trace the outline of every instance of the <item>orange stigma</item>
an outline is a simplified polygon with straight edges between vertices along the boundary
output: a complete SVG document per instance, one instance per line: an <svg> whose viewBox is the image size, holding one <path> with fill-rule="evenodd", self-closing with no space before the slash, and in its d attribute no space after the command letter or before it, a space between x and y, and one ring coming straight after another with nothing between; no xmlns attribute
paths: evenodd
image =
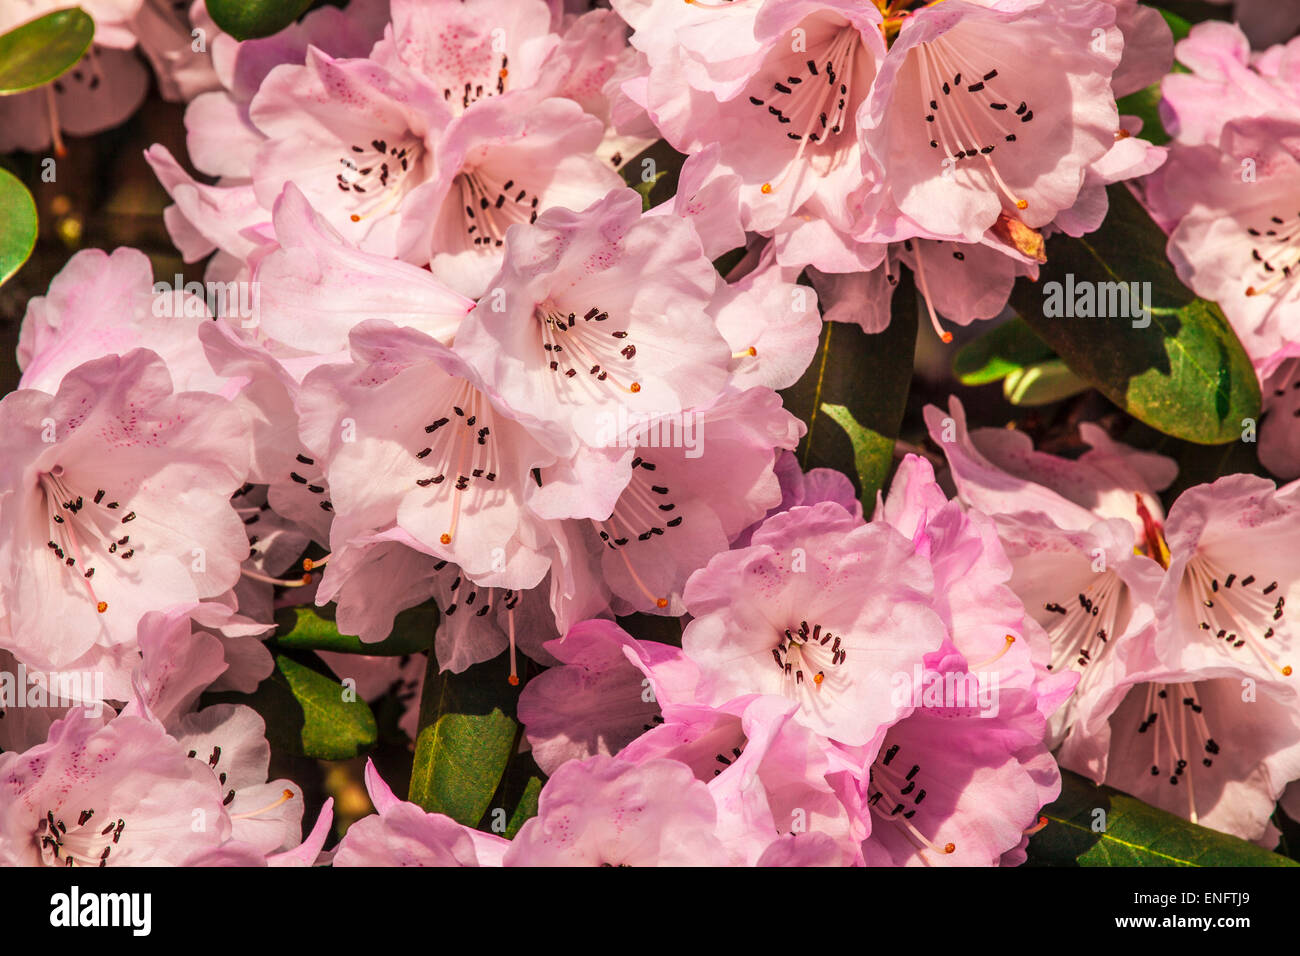
<svg viewBox="0 0 1300 956"><path fill-rule="evenodd" d="M629 390L633 393L639 393L641 389L641 386L639 382L632 382Z"/></svg>
<svg viewBox="0 0 1300 956"><path fill-rule="evenodd" d="M766 195L772 193L773 189L772 185L769 183L764 183L761 188L761 192Z"/></svg>
<svg viewBox="0 0 1300 956"><path fill-rule="evenodd" d="M666 608L669 603L667 599L661 597L656 600L656 606L661 609Z"/></svg>
<svg viewBox="0 0 1300 956"><path fill-rule="evenodd" d="M441 544L446 545L450 544L452 539L451 535L448 533L443 533L439 539Z"/></svg>
<svg viewBox="0 0 1300 956"><path fill-rule="evenodd" d="M355 213L350 215L351 221L355 223L361 221L361 216Z"/></svg>
<svg viewBox="0 0 1300 956"><path fill-rule="evenodd" d="M98 613L105 613L108 607L107 602L103 601L98 601L96 607ZM1287 669L1289 673L1289 668L1287 668Z"/></svg>

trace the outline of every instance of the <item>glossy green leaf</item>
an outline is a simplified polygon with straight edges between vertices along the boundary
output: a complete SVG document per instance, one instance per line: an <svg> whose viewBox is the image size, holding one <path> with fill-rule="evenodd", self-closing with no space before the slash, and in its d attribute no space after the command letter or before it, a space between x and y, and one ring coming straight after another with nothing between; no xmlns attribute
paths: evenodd
<svg viewBox="0 0 1300 956"><path fill-rule="evenodd" d="M904 271L894 292L891 322L883 332L867 335L855 323L825 322L817 351L808 370L800 380L781 393L786 408L806 423L808 429L796 453L803 468L830 467L856 478L857 489L867 516L874 510L876 492L888 474L909 391L917 330L917 300L910 276Z"/></svg>
<svg viewBox="0 0 1300 956"><path fill-rule="evenodd" d="M1098 787L1077 774L1064 770L1061 797L1042 811L1048 825L1030 839L1027 866L1297 866L1294 861L1236 837L1194 824L1108 787Z"/></svg>
<svg viewBox="0 0 1300 956"><path fill-rule="evenodd" d="M245 40L269 36L278 32L291 24L311 6L313 0L207 0L207 11L220 29L239 40Z"/></svg>
<svg viewBox="0 0 1300 956"><path fill-rule="evenodd" d="M1047 241L1047 258L1038 282L1018 280L1010 301L1027 323L1077 374L1138 419L1167 434L1201 444L1217 444L1240 439L1243 418L1259 419L1261 393L1251 362L1217 305L1198 298L1179 281L1165 255L1165 236L1124 186L1116 185L1108 188L1110 210L1100 230L1078 239L1059 234Z"/></svg>
<svg viewBox="0 0 1300 956"><path fill-rule="evenodd" d="M256 710L265 720L268 740L274 749L318 759L340 760L352 758L372 748L377 742L378 733L375 719L368 705L356 696L355 690L285 655L276 655L274 672L250 696L226 692L208 696L210 701L244 703Z"/></svg>
<svg viewBox="0 0 1300 956"><path fill-rule="evenodd" d="M821 412L841 427L850 439L860 495L865 511L870 514L874 506L877 492L884 486L893 458L895 439L884 436L873 430L863 427L845 406L822 403Z"/></svg>
<svg viewBox="0 0 1300 956"><path fill-rule="evenodd" d="M1066 363L1059 359L1052 359L1010 372L1004 380L1004 394L1011 404L1024 407L1040 406L1056 402L1088 390L1092 386L1072 371Z"/></svg>
<svg viewBox="0 0 1300 956"><path fill-rule="evenodd" d="M0 95L14 94L45 85L69 70L82 58L92 41L95 27L92 18L77 6L56 11L28 22L0 36Z"/></svg>
<svg viewBox="0 0 1300 956"><path fill-rule="evenodd" d="M517 692L507 684L495 661L477 665L460 674L437 671L436 655L430 654L422 698L409 795L409 799L430 812L443 813L468 826L477 826L487 812L516 745L517 722L502 709L503 703L512 709Z"/></svg>
<svg viewBox="0 0 1300 956"><path fill-rule="evenodd" d="M283 648L293 650L317 650L378 656L402 656L426 650L430 646L438 621L438 610L431 602L399 612L390 635L379 643L364 643L356 636L340 634L333 617L333 608L300 607L284 609L276 615L280 630L274 640Z"/></svg>
<svg viewBox="0 0 1300 956"><path fill-rule="evenodd" d="M953 358L953 372L962 384L976 386L1001 380L1011 373L1033 364L1053 358L1055 354L1020 317L1013 317L961 348Z"/></svg>
<svg viewBox="0 0 1300 956"><path fill-rule="evenodd" d="M32 196L21 182L6 170L0 167L0 286L14 275L30 256L34 248L38 232L38 220L36 207Z"/></svg>

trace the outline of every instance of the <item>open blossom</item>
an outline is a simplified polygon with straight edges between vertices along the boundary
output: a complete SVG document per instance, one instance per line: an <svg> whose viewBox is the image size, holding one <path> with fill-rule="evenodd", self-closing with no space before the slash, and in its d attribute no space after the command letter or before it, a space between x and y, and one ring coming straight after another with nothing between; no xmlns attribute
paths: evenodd
<svg viewBox="0 0 1300 956"><path fill-rule="evenodd" d="M543 578L549 565L544 524L526 510L526 498L536 486L531 470L552 463L558 441L546 428L505 403L456 354L423 333L371 319L351 331L353 363L318 367L303 382L300 407L302 436L315 461L322 463L332 500L331 546L335 552L349 546L353 538L384 530L395 522L430 554L456 564L477 582L508 587L533 587Z"/></svg>
<svg viewBox="0 0 1300 956"><path fill-rule="evenodd" d="M1295 279L1294 198L1300 188L1300 117L1232 120L1222 128L1216 143L1174 149L1148 198L1159 214L1174 223L1167 250L1180 277L1197 293L1219 303L1261 374L1269 374L1289 353L1287 346L1300 338L1293 316L1300 289Z"/></svg>
<svg viewBox="0 0 1300 956"><path fill-rule="evenodd" d="M904 216L932 238L953 238L975 243L1004 213L1032 228L1041 228L1076 201L1086 168L1111 149L1119 125L1111 79L1124 45L1113 6L1096 0L1023 0L996 4L956 0L916 10L903 20L862 113L864 150L881 171L888 201L876 218L887 232L899 228L890 219ZM1053 50L1051 58L1041 56L1045 46Z"/></svg>
<svg viewBox="0 0 1300 956"><path fill-rule="evenodd" d="M615 613L643 612L673 615L683 613L682 592L689 576L780 500L779 484L772 469L776 453L795 446L802 428L770 390L758 388L732 393L683 415L632 423L628 435L618 437L623 450L616 475L602 490L618 488L625 467L632 473L611 505L595 511L591 518L564 521L560 528L569 545L557 554L558 576L577 581L580 589L603 598ZM588 491L583 476L554 475L554 469L541 470L541 489L532 497L533 510L555 518L576 513ZM572 622L562 614L556 621L562 628ZM728 480L721 484L716 478L725 470Z"/></svg>
<svg viewBox="0 0 1300 956"><path fill-rule="evenodd" d="M193 853L216 847L229 838L232 826L217 777L202 763L186 756L186 750L154 721L123 715L103 724L75 708L51 727L49 740L24 752L7 752L0 757L0 855L8 866L177 865ZM193 825L201 814L204 826Z"/></svg>
<svg viewBox="0 0 1300 956"><path fill-rule="evenodd" d="M297 184L338 230L368 249L392 255L398 252L397 235L409 207L405 199L432 174L434 145L450 116L440 97L430 86L407 74L390 72L370 60L336 59L310 46L303 66L285 64L271 71L249 106L250 121L268 138L258 149L253 170L253 188L261 207L269 209L288 181Z"/></svg>
<svg viewBox="0 0 1300 956"><path fill-rule="evenodd" d="M1074 461L1034 450L1026 435L986 428L967 433L964 410L954 397L948 418L932 407L926 410L927 423L946 454L961 500L991 516L1013 572L1010 583L1036 625L1046 631L1051 648L1044 668L1058 674L1079 673L1076 690L1051 719L1051 739L1054 744L1072 730L1085 735L1091 709L1131 670L1134 651L1152 636L1157 592L1163 579L1159 565L1145 553L1147 524L1164 515L1152 490L1173 480L1172 461L1114 443L1096 426L1081 425L1081 437L1093 447Z"/></svg>
<svg viewBox="0 0 1300 956"><path fill-rule="evenodd" d="M1044 738L1048 718L1076 683L1072 675L1050 675L1033 659L1046 651L1045 641L1037 641L1032 620L1011 587L1012 568L999 543L994 523L980 512L948 500L936 484L928 461L910 455L901 465L876 520L889 523L911 538L916 552L928 559L935 577L935 606L950 636L942 648L925 656L923 664L895 682L894 691L908 691L917 707L886 731L860 785L860 797L874 819L862 849L867 865L931 865L939 861L963 865L997 865L1005 855L1018 853L1040 809L1059 794L1059 775Z"/></svg>
<svg viewBox="0 0 1300 956"><path fill-rule="evenodd" d="M1300 503L1294 493L1278 492L1272 482L1254 475L1232 475L1188 489L1174 502L1163 528L1168 568L1156 606L1158 624L1157 651L1163 663L1179 662L1185 669L1203 669L1230 660L1261 683L1279 683L1290 687L1294 656L1300 647L1288 603L1300 602L1300 573L1289 546L1300 534Z"/></svg>
<svg viewBox="0 0 1300 956"><path fill-rule="evenodd" d="M555 206L581 211L623 184L619 176L594 154L603 136L602 123L571 100L555 97L526 103L503 97L484 102L473 114L453 124L441 140L438 158L439 172L423 200L438 204L434 224L419 223L410 258L429 262L433 273L457 290L473 296L482 296L500 267L506 232L514 224L535 222L538 215Z"/></svg>
<svg viewBox="0 0 1300 956"><path fill-rule="evenodd" d="M608 445L606 422L622 410L642 419L703 404L720 393L726 381L730 350L707 316L719 279L689 224L673 217L641 216L641 198L629 189L617 189L581 213L557 208L540 216L534 226L513 231L506 243L504 267L456 335L456 350L514 407L528 409L540 418L565 426L587 445Z"/></svg>
<svg viewBox="0 0 1300 956"><path fill-rule="evenodd" d="M242 483L248 456L237 413L223 398L196 392L175 392L161 359L144 349L87 362L64 376L56 395L24 388L0 401L7 493L0 507L6 545L2 554L4 603L10 617L9 648L33 666L59 668L76 661L121 675L126 653L133 651L139 617L157 606L218 595L234 585L249 545L228 497ZM124 685L116 685L112 697L125 699ZM56 633L47 628L50 619L63 622Z"/></svg>
<svg viewBox="0 0 1300 956"><path fill-rule="evenodd" d="M1136 668L1099 703L1089 737L1067 742L1060 753L1063 765L1081 769L1083 754L1094 752L1091 776L1189 820L1270 846L1276 845L1277 835L1269 820L1287 782L1300 772L1300 729L1293 690L1257 685L1232 661L1201 666L1162 665L1148 654L1145 668Z"/></svg>
<svg viewBox="0 0 1300 956"><path fill-rule="evenodd" d="M892 673L911 671L912 664L942 643L944 626L929 604L934 577L924 559L915 555L908 540L888 525L861 525L837 504L825 502L770 517L753 535L749 547L719 554L689 579L683 600L693 619L683 633L683 649L701 671L698 700L717 704L747 693L781 694L801 704L795 719L826 738L850 746L864 746L911 707L890 701L889 686Z"/></svg>
<svg viewBox="0 0 1300 956"><path fill-rule="evenodd" d="M855 271L880 261L850 239L861 204L853 194L865 182L859 116L885 52L881 14L874 5L796 0L728 5L674 3L670 0L616 0L613 8L635 28L630 41L648 60L649 74L641 84L625 83L623 89L643 106L664 137L677 149L692 155L717 142L720 171L737 175L745 228L768 234L784 227L807 235L790 240L781 261L795 266L811 262L828 271Z"/></svg>
<svg viewBox="0 0 1300 956"><path fill-rule="evenodd" d="M844 804L830 778L845 773L812 732L792 719L797 704L776 696L746 696L716 708L694 704L665 705L663 720L620 751L619 759L637 762L663 758L684 762L709 788L719 809L719 833L729 849L741 853L747 865L756 865L771 844L773 831L781 835L818 834L834 841L836 866L856 862L864 826Z"/></svg>
<svg viewBox="0 0 1300 956"><path fill-rule="evenodd" d="M638 764L597 756L581 761L571 761L556 769L539 796L538 815L525 823L506 852L503 862L506 866L714 866L730 863L730 853L716 834L719 812L707 786L696 778L688 766L676 760L654 759Z"/></svg>

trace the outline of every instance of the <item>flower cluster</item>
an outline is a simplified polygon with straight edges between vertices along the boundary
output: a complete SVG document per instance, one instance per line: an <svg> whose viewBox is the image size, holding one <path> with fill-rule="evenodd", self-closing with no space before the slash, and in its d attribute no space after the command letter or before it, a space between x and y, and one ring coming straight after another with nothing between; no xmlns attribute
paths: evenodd
<svg viewBox="0 0 1300 956"><path fill-rule="evenodd" d="M155 66L163 94L184 101L189 169L160 144L144 157L171 199L164 221L186 263L203 263L203 283L158 283L143 252L81 250L27 308L19 345L20 387L0 401L0 663L5 674L47 675L39 700L0 711L0 862L12 865L1018 865L1069 769L1207 826L1274 846L1274 806L1300 770L1294 602L1300 601L1300 489L1242 473L1187 488L1164 510L1177 465L1082 422L1080 457L1041 451L1023 431L969 427L959 398L923 411L936 453L902 454L890 484L864 512L849 477L795 458L806 429L779 394L814 368L825 319L883 332L905 269L937 334L1003 313L1017 279L1037 280L1048 236L1090 234L1107 216L1107 185L1130 180L1170 236L1169 257L1192 290L1221 304L1267 387L1260 457L1279 478L1300 476L1297 198L1300 194L1300 97L1291 45L1254 54L1235 26L1203 24L1176 48L1188 71L1163 80L1170 147L1153 145L1116 101L1165 77L1175 48L1164 18L1133 0L611 0L611 10L553 0L362 0L318 9L272 37L241 41L220 32L198 0L185 18L168 3L96 0L96 40L78 84L0 101L0 148L35 149L121 120L144 96L137 43ZM339 633L379 644L402 611L433 603L432 674L496 661L544 784L536 812L509 840L400 799L370 763L364 781L374 808L329 849L331 803L303 835L303 788L270 776L269 727L251 706L202 697L249 694L272 674L277 609L331 605ZM425 661L320 653L369 697L408 684L402 726L415 738ZM681 620L680 640L654 641L624 629L629 614ZM672 155L674 195L651 206ZM28 0L14 22L61 4Z"/></svg>

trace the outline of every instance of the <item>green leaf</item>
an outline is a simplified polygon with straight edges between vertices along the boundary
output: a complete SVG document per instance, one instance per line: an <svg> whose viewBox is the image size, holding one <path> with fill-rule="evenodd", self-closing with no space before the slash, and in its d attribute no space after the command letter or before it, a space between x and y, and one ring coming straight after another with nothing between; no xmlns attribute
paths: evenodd
<svg viewBox="0 0 1300 956"><path fill-rule="evenodd" d="M513 708L514 693L494 662L476 665L461 674L439 673L435 654L430 653L422 698L409 795L409 799L427 811L446 814L466 826L477 826L489 808L516 745L517 722L502 710L502 702Z"/></svg>
<svg viewBox="0 0 1300 956"><path fill-rule="evenodd" d="M1218 444L1240 439L1243 418L1259 419L1262 398L1252 363L1217 305L1198 298L1179 281L1165 255L1165 236L1123 185L1108 187L1110 210L1100 230L1079 239L1059 234L1047 241L1047 262L1037 283L1018 279L1010 302L1037 334L1080 376L1137 419L1169 435L1202 444ZM1130 313L1143 311L1124 301L1134 282L1149 301L1149 323L1136 329ZM1110 317L1064 316L1088 292L1094 300L1092 311L1123 314Z"/></svg>
<svg viewBox="0 0 1300 956"><path fill-rule="evenodd" d="M1164 9L1157 8L1157 10L1166 21L1170 28L1175 42L1185 39L1189 35L1192 25L1188 20L1177 14Z"/></svg>
<svg viewBox="0 0 1300 956"><path fill-rule="evenodd" d="M311 6L313 0L208 0L206 5L209 14L219 28L239 40L245 40L269 36L278 32L291 24Z"/></svg>
<svg viewBox="0 0 1300 956"><path fill-rule="evenodd" d="M1004 393L1010 404L1029 407L1051 404L1088 390L1090 385L1073 372L1065 362L1059 359L1052 359L1012 371L1004 380Z"/></svg>
<svg viewBox="0 0 1300 956"><path fill-rule="evenodd" d="M666 201L676 194L680 170L686 156L677 152L664 140L658 140L622 166L620 173L627 184L641 195L643 200L643 210L647 210Z"/></svg>
<svg viewBox="0 0 1300 956"><path fill-rule="evenodd" d="M396 616L392 632L380 643L364 643L356 636L340 634L333 618L332 609L304 607L282 609L276 616L280 628L275 639L280 647L291 650L317 650L378 656L402 656L423 651L429 647L438 622L438 610L431 602L401 612Z"/></svg>
<svg viewBox="0 0 1300 956"><path fill-rule="evenodd" d="M821 412L839 425L849 437L852 448L855 470L865 513L870 514L874 507L877 492L884 486L892 461L895 441L859 424L845 406L822 403Z"/></svg>
<svg viewBox="0 0 1300 956"><path fill-rule="evenodd" d="M30 256L34 248L38 231L38 220L36 207L33 198L24 185L8 171L0 167L0 223L4 223L0 230L0 286L12 277Z"/></svg>
<svg viewBox="0 0 1300 956"><path fill-rule="evenodd" d="M85 53L92 41L95 27L92 18L77 6L53 12L26 23L0 36L0 96L27 91L51 82L73 67Z"/></svg>
<svg viewBox="0 0 1300 956"><path fill-rule="evenodd" d="M786 408L806 423L808 429L796 452L803 469L826 467L857 477L856 485L867 516L875 507L875 496L889 470L910 387L917 330L917 301L910 275L903 271L894 294L890 325L880 333L866 334L854 323L824 322L818 349L807 372L799 381L781 393Z"/></svg>
<svg viewBox="0 0 1300 956"><path fill-rule="evenodd" d="M961 348L953 358L953 372L962 384L974 386L992 383L1030 365L1056 357L1053 352L1021 318L1013 317Z"/></svg>
<svg viewBox="0 0 1300 956"><path fill-rule="evenodd" d="M1294 861L1238 838L1191 823L1109 787L1098 787L1077 774L1062 770L1062 795L1042 811L1049 824L1029 840L1027 866L1297 866Z"/></svg>
<svg viewBox="0 0 1300 956"><path fill-rule="evenodd" d="M262 716L266 724L268 740L275 750L318 759L337 760L350 759L372 748L377 742L377 726L369 706L341 683L285 655L276 655L274 672L250 695L225 692L208 696L214 702L231 702L248 704Z"/></svg>

